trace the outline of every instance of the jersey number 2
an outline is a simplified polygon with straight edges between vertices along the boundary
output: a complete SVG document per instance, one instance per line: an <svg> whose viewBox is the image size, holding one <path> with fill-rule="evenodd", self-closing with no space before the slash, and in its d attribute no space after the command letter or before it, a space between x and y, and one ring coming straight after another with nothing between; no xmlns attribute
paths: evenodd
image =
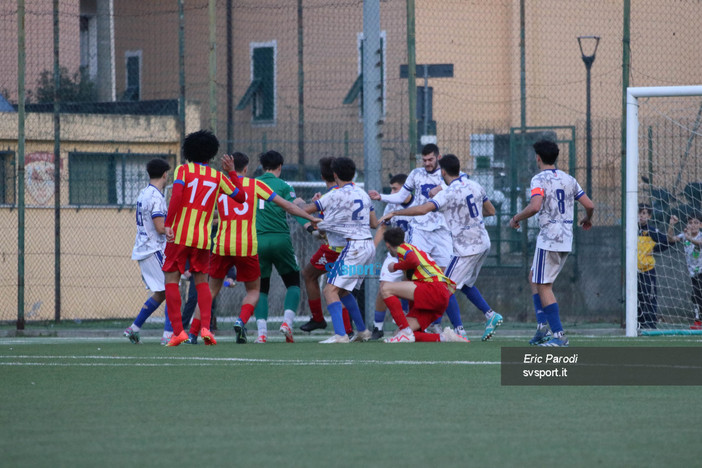
<svg viewBox="0 0 702 468"><path fill-rule="evenodd" d="M363 204L361 199L355 199L353 203L354 203L354 205L358 204L359 205L357 209L355 209L352 213L352 220L364 220L363 216L359 216L360 211L363 209Z"/></svg>

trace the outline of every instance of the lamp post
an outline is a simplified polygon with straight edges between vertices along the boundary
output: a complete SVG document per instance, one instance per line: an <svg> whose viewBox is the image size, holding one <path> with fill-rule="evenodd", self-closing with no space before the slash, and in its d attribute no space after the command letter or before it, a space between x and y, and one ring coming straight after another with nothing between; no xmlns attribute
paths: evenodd
<svg viewBox="0 0 702 468"><path fill-rule="evenodd" d="M589 197L593 197L592 190L592 144L591 111L591 69L594 62L600 38L599 36L578 36L578 41L581 53L581 57L586 67L586 192Z"/></svg>

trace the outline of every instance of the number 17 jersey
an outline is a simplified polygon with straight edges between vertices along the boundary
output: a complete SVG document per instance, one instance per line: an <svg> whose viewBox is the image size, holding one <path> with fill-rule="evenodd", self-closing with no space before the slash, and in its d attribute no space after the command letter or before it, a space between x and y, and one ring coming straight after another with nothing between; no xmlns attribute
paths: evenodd
<svg viewBox="0 0 702 468"><path fill-rule="evenodd" d="M547 169L534 176L531 181L531 197L539 195L543 196L542 206L538 216L540 230L537 240L536 247L545 250L560 252L570 252L572 248L574 215L574 202L583 196L584 192L575 178L560 170L554 169Z"/></svg>

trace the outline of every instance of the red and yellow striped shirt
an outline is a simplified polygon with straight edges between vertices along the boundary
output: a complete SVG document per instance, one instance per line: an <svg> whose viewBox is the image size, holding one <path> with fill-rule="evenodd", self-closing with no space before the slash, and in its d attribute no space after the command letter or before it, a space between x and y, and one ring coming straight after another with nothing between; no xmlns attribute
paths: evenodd
<svg viewBox="0 0 702 468"><path fill-rule="evenodd" d="M256 214L260 200L272 201L276 194L264 181L241 176L240 180L246 197L245 203L239 203L226 196L220 196L217 201L220 222L218 231L215 240L215 247L213 252L221 256L251 256L256 255L258 246L256 230Z"/></svg>
<svg viewBox="0 0 702 468"><path fill-rule="evenodd" d="M436 264L430 256L413 245L404 243L397 247L398 262L395 266L396 269L413 269L411 280L425 282L443 282L449 285L456 285L453 281L444 275L442 270Z"/></svg>
<svg viewBox="0 0 702 468"><path fill-rule="evenodd" d="M177 167L175 175L174 184L182 184L183 190L179 206L173 206L173 198L168 209L169 215L172 211L175 215L171 226L174 231L174 243L201 249L210 249L211 241L211 225L215 205L220 193L225 197L239 190L232 181L220 172L204 164L188 163Z"/></svg>

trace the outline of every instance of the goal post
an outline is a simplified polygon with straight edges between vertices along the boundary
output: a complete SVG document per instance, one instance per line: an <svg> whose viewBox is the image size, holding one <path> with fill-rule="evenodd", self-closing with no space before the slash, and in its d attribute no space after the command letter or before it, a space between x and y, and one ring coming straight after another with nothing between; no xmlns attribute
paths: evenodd
<svg viewBox="0 0 702 468"><path fill-rule="evenodd" d="M638 300L637 293L638 212L639 198L639 157L640 153L639 142L639 100L643 98L702 96L702 85L694 86L638 87L627 88L626 137L626 184L625 191L626 195L625 212L626 227L625 238L625 282L626 336L632 337L637 335L637 304ZM673 331L687 334L694 333L696 330L685 330L681 329ZM649 334L664 334L669 330L653 331Z"/></svg>

